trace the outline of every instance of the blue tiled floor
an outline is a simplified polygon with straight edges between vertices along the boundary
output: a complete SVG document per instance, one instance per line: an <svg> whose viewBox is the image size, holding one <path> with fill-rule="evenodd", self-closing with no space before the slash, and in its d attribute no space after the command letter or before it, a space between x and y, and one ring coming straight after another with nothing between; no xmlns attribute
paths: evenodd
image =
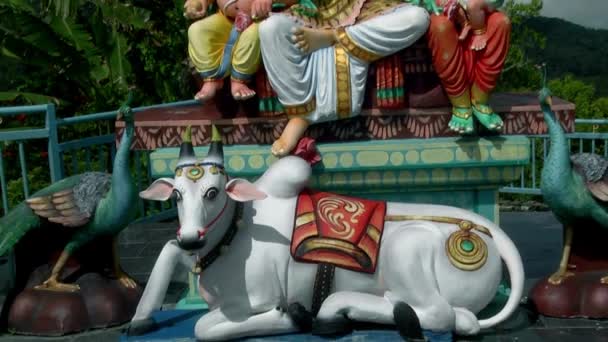
<svg viewBox="0 0 608 342"><path fill-rule="evenodd" d="M194 334L194 326L197 321L207 310L196 310L192 311L184 310L171 310L167 311L160 311L154 314L154 318L162 328L143 336L139 336L127 337L122 334L120 342L151 342L168 341L183 342L195 341ZM401 341L402 339L395 330L360 330L343 337L330 339L313 336L309 334L296 334L258 338L251 338L240 340L248 342L268 341L279 342L295 342L338 341L342 342L359 341ZM451 334L439 334L425 333L430 342L452 342Z"/></svg>

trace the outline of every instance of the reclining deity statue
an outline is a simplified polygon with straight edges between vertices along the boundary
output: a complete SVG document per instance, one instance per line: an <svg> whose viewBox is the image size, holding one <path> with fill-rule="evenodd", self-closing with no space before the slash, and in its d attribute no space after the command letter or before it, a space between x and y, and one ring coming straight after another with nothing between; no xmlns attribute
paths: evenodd
<svg viewBox="0 0 608 342"><path fill-rule="evenodd" d="M486 129L499 131L502 127L502 120L489 106L489 95L495 87L508 53L510 34L510 21L505 14L495 9L502 5L503 0L436 0L436 5L443 7L443 13L434 13L431 17L430 27L427 36L433 59L433 65L452 104L452 118L449 124L450 129L464 134L474 132L473 115Z"/></svg>
<svg viewBox="0 0 608 342"><path fill-rule="evenodd" d="M298 5L281 13L273 13L259 25L262 58L269 81L290 120L279 138L272 146L272 153L277 156L283 156L291 152L309 125L351 117L360 113L364 97L369 63L392 54L413 44L428 30L429 15L425 9L397 0L317 0L315 11L296 11Z"/></svg>

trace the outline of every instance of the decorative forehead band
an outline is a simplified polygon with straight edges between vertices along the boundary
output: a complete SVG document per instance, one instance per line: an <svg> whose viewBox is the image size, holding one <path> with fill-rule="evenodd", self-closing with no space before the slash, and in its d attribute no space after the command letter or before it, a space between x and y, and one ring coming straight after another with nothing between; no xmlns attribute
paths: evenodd
<svg viewBox="0 0 608 342"><path fill-rule="evenodd" d="M225 12L228 7L233 4L237 2L239 0L228 0L224 5L222 9L222 12Z"/></svg>
<svg viewBox="0 0 608 342"><path fill-rule="evenodd" d="M214 166L223 170L224 168L225 167L221 164L216 163L212 162L202 162L200 163L189 163L180 165L174 170L176 171L185 167L208 166Z"/></svg>

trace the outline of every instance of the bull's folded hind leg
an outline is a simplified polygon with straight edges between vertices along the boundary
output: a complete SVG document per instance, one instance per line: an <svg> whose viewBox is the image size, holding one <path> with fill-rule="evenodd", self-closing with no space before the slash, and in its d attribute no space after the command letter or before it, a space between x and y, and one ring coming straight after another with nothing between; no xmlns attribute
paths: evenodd
<svg viewBox="0 0 608 342"><path fill-rule="evenodd" d="M386 299L380 296L363 293L347 291L342 291L331 294L323 303L313 325L313 333L320 335L330 335L348 333L352 328L350 324L350 320L354 321L381 324L394 324L393 311L393 305Z"/></svg>
<svg viewBox="0 0 608 342"><path fill-rule="evenodd" d="M389 291L384 295L395 305L400 302L406 303L412 307L418 317L422 329L437 332L474 332L479 330L479 324L473 315L469 315L462 310L455 310L440 292L436 273L437 269L434 259L445 254L443 242L444 238L431 225L420 223L409 224L407 229L392 235L385 243L381 262L385 261L384 268L384 279ZM401 262L391 262L397 259ZM448 269L442 272L452 272Z"/></svg>
<svg viewBox="0 0 608 342"><path fill-rule="evenodd" d="M195 337L201 341L220 341L237 339L248 336L275 335L296 332L297 328L293 323L291 319L286 312L277 308L269 311L253 315L237 321L230 321L220 309L216 309L204 315L195 325Z"/></svg>

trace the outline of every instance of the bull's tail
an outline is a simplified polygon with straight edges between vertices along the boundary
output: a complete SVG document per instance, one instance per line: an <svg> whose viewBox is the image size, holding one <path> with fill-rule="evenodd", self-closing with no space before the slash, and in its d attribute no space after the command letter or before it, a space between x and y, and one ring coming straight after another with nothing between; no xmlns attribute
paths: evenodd
<svg viewBox="0 0 608 342"><path fill-rule="evenodd" d="M500 229L494 229L492 232L493 239L496 244L498 251L506 265L510 276L511 288L511 292L506 304L497 314L489 318L478 321L482 329L491 327L500 323L507 319L517 308L523 295L524 283L525 278L523 265L520 254L511 239Z"/></svg>

